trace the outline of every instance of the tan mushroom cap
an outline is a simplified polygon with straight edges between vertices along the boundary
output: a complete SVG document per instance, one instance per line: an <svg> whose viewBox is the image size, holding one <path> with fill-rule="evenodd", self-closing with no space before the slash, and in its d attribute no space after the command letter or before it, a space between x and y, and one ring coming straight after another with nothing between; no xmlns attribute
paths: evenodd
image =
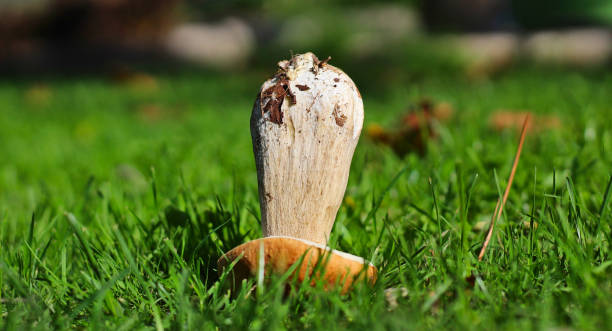
<svg viewBox="0 0 612 331"><path fill-rule="evenodd" d="M363 258L329 248L319 244L305 240L279 236L277 237L268 237L251 241L236 247L222 256L218 261L219 273L223 272L234 260L240 258L232 270L235 284L240 284L243 279L253 278L257 276L260 255L264 257L264 273L283 274L296 263L303 262L295 270L292 276L297 275L298 282L302 282L308 277L314 283L321 278L326 284L325 289L332 289L340 285L342 293L346 293L354 283L366 279L372 286L377 280L377 269L371 264L366 262ZM316 266L316 273L313 277L313 270Z"/></svg>

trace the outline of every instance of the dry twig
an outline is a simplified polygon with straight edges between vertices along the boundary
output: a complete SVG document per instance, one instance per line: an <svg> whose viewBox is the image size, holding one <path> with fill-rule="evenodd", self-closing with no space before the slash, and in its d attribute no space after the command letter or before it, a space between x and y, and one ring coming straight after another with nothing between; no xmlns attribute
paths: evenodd
<svg viewBox="0 0 612 331"><path fill-rule="evenodd" d="M502 200L497 202L494 214L492 216L491 222L484 242L479 254L478 259L480 262L483 258L484 254L492 236L494 226L497 220L500 216L507 200L516 170L522 149L528 125L530 121L530 114L528 113L525 118L523 124L520 137L519 143L508 182Z"/></svg>

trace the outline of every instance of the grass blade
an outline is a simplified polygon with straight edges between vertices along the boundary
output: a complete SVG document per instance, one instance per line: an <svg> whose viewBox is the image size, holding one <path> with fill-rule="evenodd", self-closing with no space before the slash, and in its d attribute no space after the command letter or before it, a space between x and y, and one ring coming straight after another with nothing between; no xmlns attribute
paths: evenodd
<svg viewBox="0 0 612 331"><path fill-rule="evenodd" d="M106 282L90 296L79 304L71 313L69 316L69 319L72 320L84 309L89 306L94 302L100 300L106 293L109 289L113 287L116 282L124 278L128 274L130 270L126 268L114 276Z"/></svg>

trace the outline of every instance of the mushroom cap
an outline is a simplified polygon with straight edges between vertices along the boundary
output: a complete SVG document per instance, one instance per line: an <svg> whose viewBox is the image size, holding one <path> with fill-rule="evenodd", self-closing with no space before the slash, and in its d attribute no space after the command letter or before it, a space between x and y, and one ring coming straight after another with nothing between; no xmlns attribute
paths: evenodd
<svg viewBox="0 0 612 331"><path fill-rule="evenodd" d="M293 272L292 277L297 277L298 282L303 282L307 277L313 285L320 278L324 283L327 290L340 286L342 293L348 292L352 285L358 281L365 280L370 284L375 284L377 277L377 270L371 263L367 263L363 258L339 251L330 248L307 240L281 236L253 240L236 247L225 254L217 261L220 274L234 261L240 259L233 268L234 288L241 283L243 279L253 278L258 275L260 256L263 256L264 274L284 274L296 263L301 263Z"/></svg>

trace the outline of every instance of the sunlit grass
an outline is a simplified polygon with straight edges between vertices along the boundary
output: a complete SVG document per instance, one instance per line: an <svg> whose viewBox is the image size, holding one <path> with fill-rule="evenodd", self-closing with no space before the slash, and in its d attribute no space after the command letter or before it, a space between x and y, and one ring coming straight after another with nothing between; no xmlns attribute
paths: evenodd
<svg viewBox="0 0 612 331"><path fill-rule="evenodd" d="M419 327L501 329L572 327L576 329L599 329L612 324L611 210L608 187L612 167L612 75L520 69L484 81L437 74L377 88L362 82L367 125L375 122L391 126L405 109L423 97L452 104L454 118L437 126L438 140L430 142L424 157L411 154L402 159L362 137L355 155L346 195L334 228L332 242L338 249L370 259L379 269L379 280L374 288L358 287L351 295L325 294L320 287L301 287L285 295L284 286L271 280L260 293L250 293L247 286L231 297L227 284L217 273L216 260L223 252L260 235L256 180L249 130L250 109L263 76L256 74L159 74L149 86L118 84L101 77L0 83L0 325L10 328L153 328L193 329L362 328L378 329ZM563 126L528 135L509 198L483 262L476 261L490 217L510 171L518 137L515 131L496 132L488 127L488 116L500 108L558 115Z"/></svg>

